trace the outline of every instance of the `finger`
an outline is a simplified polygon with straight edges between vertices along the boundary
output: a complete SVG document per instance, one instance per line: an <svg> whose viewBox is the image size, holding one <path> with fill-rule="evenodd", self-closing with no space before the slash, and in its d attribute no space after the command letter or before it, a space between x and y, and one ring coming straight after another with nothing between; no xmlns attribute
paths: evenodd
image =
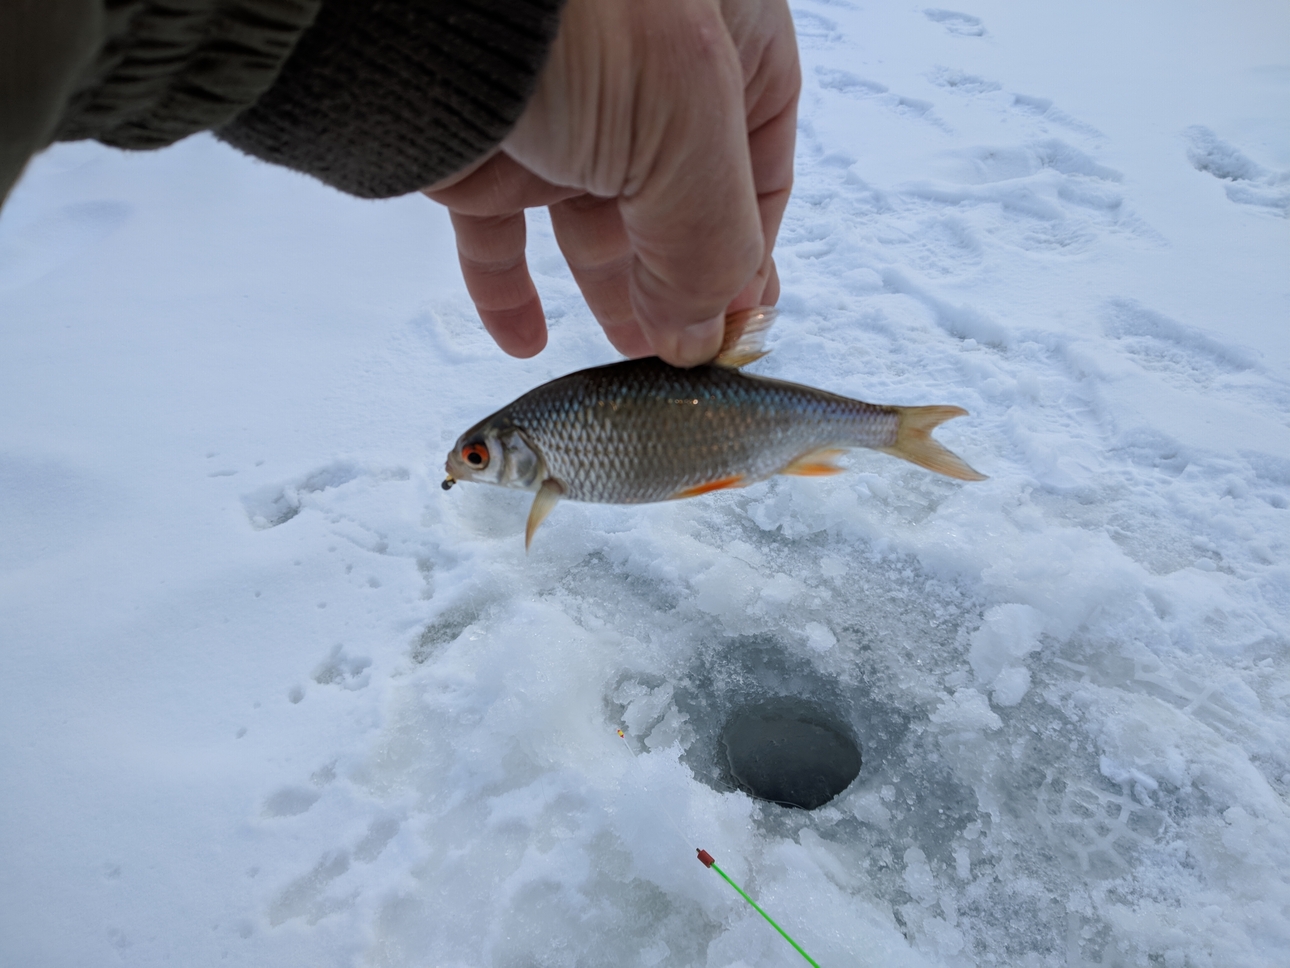
<svg viewBox="0 0 1290 968"><path fill-rule="evenodd" d="M759 269L757 273L744 289L730 303L729 312L761 306L773 306L778 300L780 293L780 283L774 261L770 259L765 270Z"/></svg>
<svg viewBox="0 0 1290 968"><path fill-rule="evenodd" d="M565 198L579 194L579 190L551 184L517 162L503 151L499 151L463 178L446 180L421 190L430 198L456 212L479 216L496 216L519 211L525 208L551 205Z"/></svg>
<svg viewBox="0 0 1290 968"><path fill-rule="evenodd" d="M780 281L775 263L772 259L763 291L757 304L771 306L777 304L780 294Z"/></svg>
<svg viewBox="0 0 1290 968"><path fill-rule="evenodd" d="M707 4L688 4L676 11L679 27L668 43L651 47L643 69L662 90L641 109L646 116L637 122L642 139L635 169L621 203L624 224L636 256L632 269L630 295L638 322L657 354L675 365L690 366L711 359L720 347L725 309L752 278L763 260L764 242L753 179L744 111L742 70L734 47L719 18ZM673 97L663 97L674 84Z"/></svg>
<svg viewBox="0 0 1290 968"><path fill-rule="evenodd" d="M427 196L449 208L456 237L463 278L486 329L505 353L526 358L540 352L546 344L546 327L540 301L528 270L524 253L526 232L523 208L556 203L578 191L549 184L500 150L464 176L456 176L422 190Z"/></svg>
<svg viewBox="0 0 1290 968"><path fill-rule="evenodd" d="M551 207L552 224L557 241L573 275L589 306L612 344L627 357L650 356L654 351L636 321L629 294L629 287L633 257L630 242L622 222L617 200L586 195L564 201Z"/></svg>
<svg viewBox="0 0 1290 968"><path fill-rule="evenodd" d="M796 122L796 95L794 91L793 100L779 113L749 135L749 144L758 209L765 248L762 262L753 278L729 306L731 311L762 305L771 305L778 298L779 284L772 253L792 189Z"/></svg>
<svg viewBox="0 0 1290 968"><path fill-rule="evenodd" d="M772 304L779 295L779 280L771 257L792 189L798 102L801 80L797 48L793 38L791 17L786 6L779 9L779 23L768 35L768 41L760 51L745 92L748 104L749 149L766 253L753 281L731 306L733 310L760 304ZM758 301L745 304L746 298Z"/></svg>
<svg viewBox="0 0 1290 968"><path fill-rule="evenodd" d="M453 211L451 215L464 281L485 328L505 353L519 357L530 357L541 351L546 343L546 325L539 297L528 270L525 254L526 225L523 211L499 216L476 216Z"/></svg>

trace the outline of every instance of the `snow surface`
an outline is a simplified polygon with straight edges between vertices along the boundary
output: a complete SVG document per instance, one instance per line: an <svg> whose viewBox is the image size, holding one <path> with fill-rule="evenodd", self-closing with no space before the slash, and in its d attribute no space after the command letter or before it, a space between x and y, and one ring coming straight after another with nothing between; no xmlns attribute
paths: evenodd
<svg viewBox="0 0 1290 968"><path fill-rule="evenodd" d="M965 11L801 0L794 7L805 61L798 185L779 244L784 313L761 371L881 402L960 404L972 412L939 436L992 478L968 487L866 451L835 479L786 479L675 504L632 508L561 504L524 556L526 496L475 486L440 491L443 455L461 430L538 381L613 358L563 266L544 215L531 217L531 260L552 321L551 347L531 362L504 358L479 328L460 282L445 214L420 197L365 204L201 138L149 155L64 144L36 160L0 219L0 634L6 671L0 691L0 963L6 965L795 965L798 955L692 855L704 846L825 966L1019 965L1266 966L1290 964L1290 13L1286 3L975 3ZM726 785L717 737L736 709L775 695L807 696L852 724L865 749L860 779L829 806L808 814L756 802Z"/></svg>

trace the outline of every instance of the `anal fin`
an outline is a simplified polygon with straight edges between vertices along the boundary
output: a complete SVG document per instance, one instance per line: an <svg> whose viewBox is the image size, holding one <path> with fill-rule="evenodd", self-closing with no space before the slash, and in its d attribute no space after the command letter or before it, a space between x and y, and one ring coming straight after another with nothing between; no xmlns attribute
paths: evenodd
<svg viewBox="0 0 1290 968"><path fill-rule="evenodd" d="M803 476L824 476L842 473L845 469L832 462L834 458L845 452L843 448L822 448L799 456L779 471L780 474Z"/></svg>
<svg viewBox="0 0 1290 968"><path fill-rule="evenodd" d="M693 497L719 490L741 486L745 475L734 475L686 488L675 493L670 498L679 499Z"/></svg>
<svg viewBox="0 0 1290 968"><path fill-rule="evenodd" d="M563 496L565 492L563 485L553 478L548 478L543 483L535 495L526 524L525 546L527 552L538 528Z"/></svg>

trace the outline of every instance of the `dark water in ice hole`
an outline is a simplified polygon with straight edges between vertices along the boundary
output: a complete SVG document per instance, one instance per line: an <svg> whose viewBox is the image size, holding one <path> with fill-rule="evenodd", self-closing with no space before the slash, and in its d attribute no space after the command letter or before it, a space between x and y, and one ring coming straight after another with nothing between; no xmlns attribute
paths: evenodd
<svg viewBox="0 0 1290 968"><path fill-rule="evenodd" d="M861 771L862 753L850 731L823 708L799 697L782 697L736 709L720 735L731 776L749 795L785 806L812 810L824 805L848 787Z"/></svg>

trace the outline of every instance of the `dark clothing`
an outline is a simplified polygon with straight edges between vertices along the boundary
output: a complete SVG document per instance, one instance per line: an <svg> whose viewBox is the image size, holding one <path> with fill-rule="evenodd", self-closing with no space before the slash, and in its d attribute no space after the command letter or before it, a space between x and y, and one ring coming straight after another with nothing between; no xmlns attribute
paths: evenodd
<svg viewBox="0 0 1290 968"><path fill-rule="evenodd" d="M205 129L255 157L302 171L353 195L376 198L408 193L460 170L499 143L521 114L556 32L562 0L4 0L0 5L0 197L5 195L29 156L53 141L91 138L125 149L156 149Z"/></svg>

